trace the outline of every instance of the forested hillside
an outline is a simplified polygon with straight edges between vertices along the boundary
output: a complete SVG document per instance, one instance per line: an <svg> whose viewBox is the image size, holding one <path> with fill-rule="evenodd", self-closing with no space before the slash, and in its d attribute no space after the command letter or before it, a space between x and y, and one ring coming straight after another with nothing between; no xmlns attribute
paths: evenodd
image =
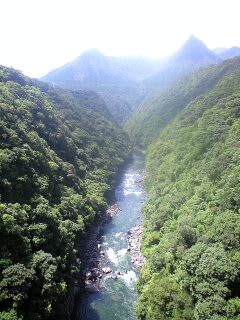
<svg viewBox="0 0 240 320"><path fill-rule="evenodd" d="M138 144L146 146L159 136L159 134L164 127L189 103L196 98L199 97L199 98L213 88L217 87L221 98L239 88L238 78L240 73L240 58L238 57L231 60L227 60L220 64L213 65L207 68L203 68L193 73L186 76L172 87L166 90L157 97L149 101L147 101L135 112L126 125L126 129L133 141Z"/></svg>
<svg viewBox="0 0 240 320"><path fill-rule="evenodd" d="M142 129L144 138L145 131L151 133L144 142L157 138L148 148L147 157L147 168L148 176L146 184L149 198L144 209L145 218L142 251L147 259L138 284L141 295L137 307L138 319L147 320L174 319L191 320L237 320L240 316L240 223L239 215L240 205L239 193L240 189L240 57L199 72L185 82L181 82L167 94L158 98L159 111L156 104L154 108L149 108L149 117L153 120L152 112L155 112L156 121L144 123ZM154 130L161 131L158 137ZM174 120L170 121L175 116Z"/></svg>
<svg viewBox="0 0 240 320"><path fill-rule="evenodd" d="M81 262L77 252L77 245L85 239L89 228L106 207L106 193L113 185L117 170L127 156L130 149L127 137L113 120L102 99L96 93L84 91L71 92L66 90L54 89L46 84L32 80L12 69L0 67L0 128L1 136L0 147L0 192L1 196L0 211L0 250L1 254L0 267L0 319L10 320L23 319L57 319L56 308L60 313L70 288L74 286Z"/></svg>

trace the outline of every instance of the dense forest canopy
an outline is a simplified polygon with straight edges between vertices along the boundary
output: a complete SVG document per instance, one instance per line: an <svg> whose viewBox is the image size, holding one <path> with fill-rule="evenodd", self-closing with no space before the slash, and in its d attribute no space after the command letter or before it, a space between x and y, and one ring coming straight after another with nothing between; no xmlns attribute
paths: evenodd
<svg viewBox="0 0 240 320"><path fill-rule="evenodd" d="M188 80L180 83L165 95L159 97L154 108L157 112L157 120L142 127L142 137L152 131L149 141L156 137L155 141L147 148L147 188L149 198L144 208L144 229L142 251L147 258L147 262L141 273L138 285L141 295L137 305L137 312L139 319L146 320L174 319L219 320L237 320L240 316L240 249L240 221L239 217L240 203L239 193L240 189L240 57L196 73ZM147 111L150 118L153 110L151 105ZM155 130L162 132L157 137ZM161 114L165 118L161 123Z"/></svg>
<svg viewBox="0 0 240 320"><path fill-rule="evenodd" d="M106 207L106 194L113 186L117 170L127 156L130 150L128 139L112 118L103 101L96 93L87 91L72 92L60 89L54 89L49 85L27 78L17 71L0 66L0 130L1 134L0 149L0 192L1 196L0 211L0 289L0 319L41 319L60 318L55 314L56 309L61 312L60 305L65 302L69 289L74 287L81 262L77 250L77 245L86 238L89 227L94 223L95 218L101 214Z"/></svg>

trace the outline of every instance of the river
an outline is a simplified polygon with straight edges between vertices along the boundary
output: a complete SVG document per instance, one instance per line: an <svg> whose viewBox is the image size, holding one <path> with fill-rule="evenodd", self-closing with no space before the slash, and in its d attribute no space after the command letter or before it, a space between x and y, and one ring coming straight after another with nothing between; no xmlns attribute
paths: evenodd
<svg viewBox="0 0 240 320"><path fill-rule="evenodd" d="M76 299L72 320L136 320L134 309L134 305L138 297L138 294L135 287L138 274L138 270L132 265L132 252L127 250L128 246L127 239L129 230L141 223L141 208L145 198L141 183L144 164L144 160L142 156L134 155L132 160L127 166L123 172L121 181L115 190L116 203L120 210L102 228L99 247L103 253L99 262L98 268L106 267L110 267L112 272L103 276L100 282L100 291L82 296ZM116 279L113 278L117 275Z"/></svg>

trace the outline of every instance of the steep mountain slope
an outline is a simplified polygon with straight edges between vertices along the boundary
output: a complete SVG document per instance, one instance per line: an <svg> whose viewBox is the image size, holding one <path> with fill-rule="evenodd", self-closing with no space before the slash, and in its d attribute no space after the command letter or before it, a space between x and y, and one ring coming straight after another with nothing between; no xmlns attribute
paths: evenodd
<svg viewBox="0 0 240 320"><path fill-rule="evenodd" d="M144 89L141 84L141 80L150 74L154 70L158 69L159 61L139 57L117 58L105 56L96 50L92 50L83 54L75 60L57 69L52 71L42 78L42 80L70 89L91 89L101 94L114 117L120 123L126 122L126 120L136 107L141 102L144 95Z"/></svg>
<svg viewBox="0 0 240 320"><path fill-rule="evenodd" d="M240 186L240 57L196 73L190 80L177 85L181 89L162 112L171 107L178 116L166 126L171 117L162 126L161 133L148 149L147 156L147 186L149 198L144 210L145 217L142 250L147 259L147 263L142 271L138 287L141 293L137 308L139 319L146 320L173 319L192 320L237 320L240 316L240 293L239 289L240 279L240 221L239 217L240 207L239 191ZM175 95L176 87L169 94ZM146 130L146 123L142 129Z"/></svg>
<svg viewBox="0 0 240 320"><path fill-rule="evenodd" d="M217 85L221 86L222 80L227 79L233 72L237 73L240 63L240 58L236 58L232 60L227 60L218 65L213 65L208 68L199 70L187 76L178 82L173 87L168 89L158 96L158 97L151 100L142 105L130 119L126 125L126 128L131 138L138 144L147 145L157 138L161 130L165 127L167 123L173 119L178 112L186 106L189 102L213 88ZM234 89L234 82L232 86Z"/></svg>
<svg viewBox="0 0 240 320"><path fill-rule="evenodd" d="M217 55L207 48L205 44L200 40L193 36L191 36L175 54L164 61L160 70L150 77L145 80L145 84L150 92L153 91L155 94L165 89L181 78L188 73L201 67L206 66L220 62L221 60Z"/></svg>
<svg viewBox="0 0 240 320"><path fill-rule="evenodd" d="M131 79L126 76L121 70L114 60L105 56L97 50L91 50L84 53L74 61L67 64L57 69L50 72L42 78L42 80L55 83L61 86L72 89L78 89L81 87L89 88L89 87L93 88L98 85L100 86L109 85L121 85L125 80L127 83L131 83Z"/></svg>
<svg viewBox="0 0 240 320"><path fill-rule="evenodd" d="M134 56L130 57L112 57L106 56L97 50L93 49L85 52L73 61L57 69L50 72L42 78L42 80L55 83L61 86L67 87L71 89L78 89L81 87L85 86L86 88L98 86L115 85L123 85L124 83L130 85L135 83L135 82L145 78L155 72L160 67L160 61L143 57Z"/></svg>
<svg viewBox="0 0 240 320"><path fill-rule="evenodd" d="M83 91L72 92L65 90L52 88L46 84L32 80L12 69L0 67L0 130L1 134L0 145L0 192L1 196L0 211L0 250L1 254L0 267L0 319L60 319L63 313L62 309L70 288L73 288L81 262L77 250L77 244L85 239L89 228L106 207L105 195L113 185L116 172L128 154L130 149L127 137L113 120L102 99L95 92Z"/></svg>
<svg viewBox="0 0 240 320"><path fill-rule="evenodd" d="M207 47L203 42L194 36L190 36L188 40L187 40L176 54L170 59L170 63L179 64L193 64L197 66L207 64L211 64L215 63L219 61L219 58L209 49Z"/></svg>

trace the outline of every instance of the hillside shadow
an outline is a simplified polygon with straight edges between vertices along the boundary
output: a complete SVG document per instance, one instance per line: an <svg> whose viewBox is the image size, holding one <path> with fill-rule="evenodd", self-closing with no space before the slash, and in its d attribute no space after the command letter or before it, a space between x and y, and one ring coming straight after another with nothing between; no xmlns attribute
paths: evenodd
<svg viewBox="0 0 240 320"><path fill-rule="evenodd" d="M92 293L94 294L90 294L82 295L83 294L76 295L75 299L74 306L71 317L71 320L100 320L100 318L96 310L94 310L91 306L91 302L95 301L93 300L98 300L100 296L100 293Z"/></svg>

